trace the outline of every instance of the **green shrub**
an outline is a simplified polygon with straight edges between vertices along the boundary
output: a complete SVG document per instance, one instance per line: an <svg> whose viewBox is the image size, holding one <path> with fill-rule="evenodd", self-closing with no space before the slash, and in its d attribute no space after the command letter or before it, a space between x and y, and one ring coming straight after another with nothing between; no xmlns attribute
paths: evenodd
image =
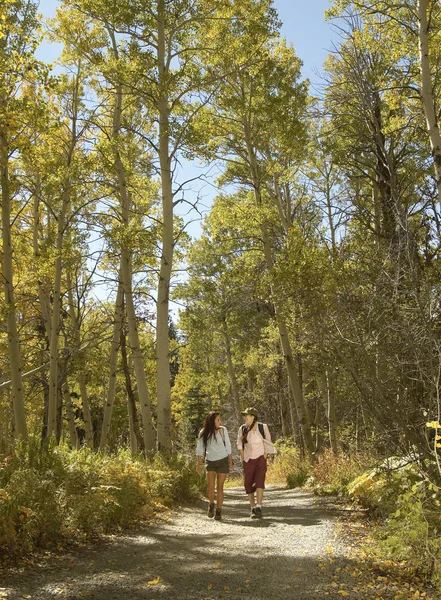
<svg viewBox="0 0 441 600"><path fill-rule="evenodd" d="M304 485L310 473L310 463L305 459L301 457L299 449L291 444L289 440L277 443L278 453L269 465L268 472L268 481L277 483L284 482L290 489Z"/></svg>
<svg viewBox="0 0 441 600"><path fill-rule="evenodd" d="M366 471L352 481L347 487L349 496L356 500L359 504L368 509L374 514L380 517L385 517L390 513L395 510L397 499L421 478L415 466L407 463L402 459L394 457L389 459L376 468Z"/></svg>
<svg viewBox="0 0 441 600"><path fill-rule="evenodd" d="M350 496L377 517L377 524L374 531L373 543L370 551L384 558L406 562L408 568L441 588L441 530L439 518L440 496L440 489L425 479L414 464L407 463L405 459L394 457L389 459L379 466L364 473L353 481L347 488Z"/></svg>
<svg viewBox="0 0 441 600"><path fill-rule="evenodd" d="M46 547L58 544L60 539L80 535L89 536L104 533L116 528L128 526L142 518L151 517L158 506L191 501L198 495L200 482L192 464L181 457L168 462L159 456L150 462L142 458L133 459L128 451L121 451L115 455L104 455L84 447L73 451L63 446L43 448L33 439L18 445L14 453L0 461L0 552L18 556L36 547Z"/></svg>

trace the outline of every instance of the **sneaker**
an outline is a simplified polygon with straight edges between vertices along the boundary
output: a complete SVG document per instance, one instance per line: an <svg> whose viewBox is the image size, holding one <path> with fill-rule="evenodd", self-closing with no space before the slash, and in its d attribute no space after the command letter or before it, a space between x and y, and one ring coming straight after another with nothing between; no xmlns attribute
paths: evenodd
<svg viewBox="0 0 441 600"><path fill-rule="evenodd" d="M222 520L221 509L217 508L215 514L214 519L219 521Z"/></svg>
<svg viewBox="0 0 441 600"><path fill-rule="evenodd" d="M262 518L263 514L262 513L262 509L261 507L257 507L253 510L255 510L255 516L258 518Z"/></svg>
<svg viewBox="0 0 441 600"><path fill-rule="evenodd" d="M210 518L212 518L214 517L214 513L215 507L214 503L209 505L207 516Z"/></svg>
<svg viewBox="0 0 441 600"><path fill-rule="evenodd" d="M256 510L257 509L253 507L251 510L251 512L250 517L253 518L257 518Z"/></svg>

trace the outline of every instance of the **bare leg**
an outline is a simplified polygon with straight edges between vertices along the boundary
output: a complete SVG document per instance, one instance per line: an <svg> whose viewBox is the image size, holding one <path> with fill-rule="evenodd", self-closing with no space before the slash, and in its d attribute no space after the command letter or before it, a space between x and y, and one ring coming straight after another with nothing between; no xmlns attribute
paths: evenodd
<svg viewBox="0 0 441 600"><path fill-rule="evenodd" d="M256 490L257 504L261 506L263 501L263 492L264 492L263 488L257 488Z"/></svg>
<svg viewBox="0 0 441 600"><path fill-rule="evenodd" d="M207 471L207 493L210 504L214 504L215 498L215 488L216 472L211 471Z"/></svg>
<svg viewBox="0 0 441 600"><path fill-rule="evenodd" d="M217 506L220 510L222 507L224 496L224 492L223 490L224 484L227 474L223 473L217 473Z"/></svg>
<svg viewBox="0 0 441 600"><path fill-rule="evenodd" d="M255 504L255 500L254 493L250 494L248 494L250 504L251 508L254 508Z"/></svg>

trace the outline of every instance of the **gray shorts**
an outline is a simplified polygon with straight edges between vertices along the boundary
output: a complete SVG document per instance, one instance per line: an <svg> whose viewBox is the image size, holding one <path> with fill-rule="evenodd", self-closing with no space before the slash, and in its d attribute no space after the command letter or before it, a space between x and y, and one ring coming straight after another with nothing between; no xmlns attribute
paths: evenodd
<svg viewBox="0 0 441 600"><path fill-rule="evenodd" d="M229 460L227 455L227 457L214 461L210 461L206 460L206 468L207 472L212 472L229 474Z"/></svg>

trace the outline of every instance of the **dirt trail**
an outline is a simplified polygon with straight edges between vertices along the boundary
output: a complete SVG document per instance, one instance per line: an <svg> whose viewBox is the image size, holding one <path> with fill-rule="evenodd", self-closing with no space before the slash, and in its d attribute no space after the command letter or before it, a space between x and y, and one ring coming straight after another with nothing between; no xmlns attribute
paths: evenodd
<svg viewBox="0 0 441 600"><path fill-rule="evenodd" d="M380 598L377 594L370 596L362 582L357 587L357 578L344 543L336 536L338 509L322 501L317 503L309 492L271 487L265 493L264 518L260 520L250 519L243 488L226 489L223 522L207 519L205 503L172 511L168 516L139 531L109 539L106 543L59 556L43 567L28 567L9 574L0 581L0 598L46 600L53 598L72 600L90 598L94 600L189 599L215 599L219 598L244 599L298 600L332 598ZM396 589L380 595L385 600L395 597Z"/></svg>

